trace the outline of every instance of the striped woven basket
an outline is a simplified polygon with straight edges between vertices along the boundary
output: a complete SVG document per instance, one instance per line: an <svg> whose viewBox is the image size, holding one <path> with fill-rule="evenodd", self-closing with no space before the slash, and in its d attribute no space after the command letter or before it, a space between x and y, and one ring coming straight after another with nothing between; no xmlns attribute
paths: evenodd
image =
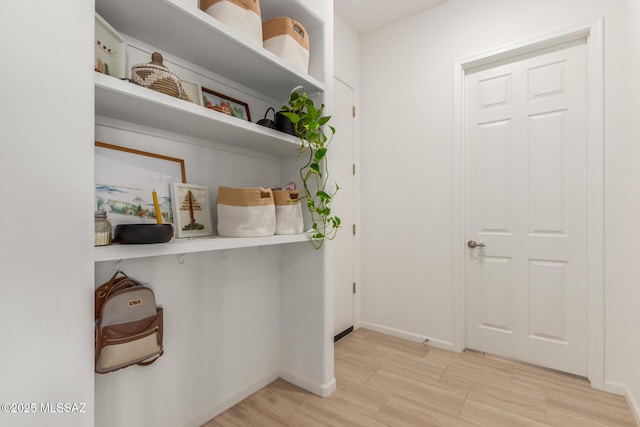
<svg viewBox="0 0 640 427"><path fill-rule="evenodd" d="M160 53L154 52L150 63L134 65L132 68L131 77L132 82L144 87L178 98L184 99L184 94L181 79L172 71L163 65L163 58Z"/></svg>
<svg viewBox="0 0 640 427"><path fill-rule="evenodd" d="M270 51L292 66L308 74L309 60L309 36L303 25L289 17L278 17L266 21L263 25L263 44L264 48Z"/></svg>
<svg viewBox="0 0 640 427"><path fill-rule="evenodd" d="M225 24L240 31L246 35L253 41L259 44L262 43L261 17L260 4L259 0L200 0L199 6L201 10Z"/></svg>

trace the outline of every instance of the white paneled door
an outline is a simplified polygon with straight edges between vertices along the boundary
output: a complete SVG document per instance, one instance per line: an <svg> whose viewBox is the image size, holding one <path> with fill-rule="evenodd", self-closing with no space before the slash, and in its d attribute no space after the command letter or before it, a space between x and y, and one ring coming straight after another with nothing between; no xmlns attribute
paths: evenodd
<svg viewBox="0 0 640 427"><path fill-rule="evenodd" d="M586 44L582 40L551 49L547 49L467 71L465 78L465 265L466 347L512 358L584 376L588 374L587 274L587 221Z"/></svg>
<svg viewBox="0 0 640 427"><path fill-rule="evenodd" d="M355 275L354 271L355 261L353 225L354 221L354 119L353 115L354 95L353 89L338 78L334 78L334 108L332 114L332 122L336 130L331 146L332 156L330 160L330 173L341 188L332 201L332 209L341 219L342 227L339 231L335 240L335 256L334 321L334 337L354 327L354 285Z"/></svg>

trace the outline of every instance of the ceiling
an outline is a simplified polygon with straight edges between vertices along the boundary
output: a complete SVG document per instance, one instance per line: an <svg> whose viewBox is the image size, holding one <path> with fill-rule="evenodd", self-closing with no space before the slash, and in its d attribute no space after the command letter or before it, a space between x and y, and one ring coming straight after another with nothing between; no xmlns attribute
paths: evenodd
<svg viewBox="0 0 640 427"><path fill-rule="evenodd" d="M436 6L449 0L333 0L335 13L344 19L354 30L360 34L364 34L386 26L415 14Z"/></svg>

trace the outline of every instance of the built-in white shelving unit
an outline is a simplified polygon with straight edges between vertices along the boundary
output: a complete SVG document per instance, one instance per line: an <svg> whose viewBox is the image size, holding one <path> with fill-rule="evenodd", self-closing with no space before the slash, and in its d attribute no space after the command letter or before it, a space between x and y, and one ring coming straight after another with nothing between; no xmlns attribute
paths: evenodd
<svg viewBox="0 0 640 427"><path fill-rule="evenodd" d="M331 313L327 248L313 250L308 233L250 238L205 237L144 245L114 245L93 248L97 283L113 273L109 261L126 260L126 271L157 287L157 297L165 309L165 357L148 367L96 378L96 426L121 425L201 425L231 405L280 377L318 395L327 396L336 388L333 373L333 334L327 327ZM278 16L290 16L303 24L311 39L309 74L299 72L259 45L198 9L198 0L95 0L95 10L137 50L155 50L172 58L173 62L208 80L218 82L253 97L255 103L269 104L285 98L294 87L301 86L310 94L326 101L332 79L330 67L332 8L322 1L311 10L309 0L260 0L263 21ZM95 72L95 98L96 134L114 136L105 143L148 146L159 142L173 156L190 156L196 176L216 167L216 180L208 185L218 185L221 177L228 180L256 180L293 179L297 170L296 151L299 146L298 138L108 76ZM178 256L178 262L167 262L159 256ZM208 256L213 251L222 251L222 257ZM202 158L194 159L196 153L208 152ZM187 263L180 257L192 253Z"/></svg>
<svg viewBox="0 0 640 427"><path fill-rule="evenodd" d="M325 86L319 79L293 69L273 54L235 30L214 19L195 6L182 5L175 0L96 0L96 11L119 31L174 55L270 97L280 98L294 87L301 85L309 92L322 92ZM213 111L191 103L109 76L95 73L95 115L124 121L200 139L279 156L294 156L300 142L293 136ZM308 235L276 236L257 239L207 239L179 240L166 244L139 246L114 245L95 249L94 261L123 259L288 243L308 240ZM322 40L322 22L302 2L287 0L272 0L261 3L263 20L278 16L305 16L307 31ZM313 62L323 63L312 56L311 73L322 74L321 67L314 71Z"/></svg>

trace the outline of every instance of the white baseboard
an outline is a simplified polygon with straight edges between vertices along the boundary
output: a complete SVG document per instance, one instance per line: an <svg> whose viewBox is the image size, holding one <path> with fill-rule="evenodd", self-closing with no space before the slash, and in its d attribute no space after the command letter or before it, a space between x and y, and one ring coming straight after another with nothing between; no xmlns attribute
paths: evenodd
<svg viewBox="0 0 640 427"><path fill-rule="evenodd" d="M603 390L607 392L619 395L625 396L629 393L627 393L627 388L624 384L616 382L605 380L603 384Z"/></svg>
<svg viewBox="0 0 640 427"><path fill-rule="evenodd" d="M359 326L368 329L385 334L421 343L427 340L429 345L439 348L451 351L455 351L454 343L433 338L401 330L380 325L367 322L359 322Z"/></svg>
<svg viewBox="0 0 640 427"><path fill-rule="evenodd" d="M625 396L633 415L636 422L636 424L640 426L640 407L638 404L638 402L634 397L629 391L628 388Z"/></svg>
<svg viewBox="0 0 640 427"><path fill-rule="evenodd" d="M625 396L626 400L635 419L636 424L640 426L640 407L637 401L626 385L621 383L610 381L605 380L604 385L604 390L608 392L616 394Z"/></svg>
<svg viewBox="0 0 640 427"><path fill-rule="evenodd" d="M285 372L281 372L279 377L288 382L304 389L321 397L326 397L335 391L336 387L336 381L334 377L327 383L319 385L300 378Z"/></svg>
<svg viewBox="0 0 640 427"><path fill-rule="evenodd" d="M275 372L264 377L250 386L219 402L209 407L202 413L183 424L183 427L198 427L210 420L221 413L235 405L269 384L279 378L279 372Z"/></svg>

